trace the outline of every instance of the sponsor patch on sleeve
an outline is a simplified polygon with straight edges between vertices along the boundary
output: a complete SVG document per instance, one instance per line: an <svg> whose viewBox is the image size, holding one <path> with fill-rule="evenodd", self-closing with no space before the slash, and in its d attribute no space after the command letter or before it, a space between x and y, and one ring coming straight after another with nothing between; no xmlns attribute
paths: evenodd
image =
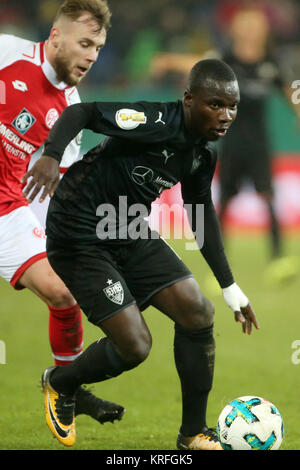
<svg viewBox="0 0 300 470"><path fill-rule="evenodd" d="M139 112L135 110L123 108L117 111L115 117L116 122L118 126L122 129L127 130L132 130L136 128L141 124L146 124L147 120L147 117L146 117L144 112Z"/></svg>

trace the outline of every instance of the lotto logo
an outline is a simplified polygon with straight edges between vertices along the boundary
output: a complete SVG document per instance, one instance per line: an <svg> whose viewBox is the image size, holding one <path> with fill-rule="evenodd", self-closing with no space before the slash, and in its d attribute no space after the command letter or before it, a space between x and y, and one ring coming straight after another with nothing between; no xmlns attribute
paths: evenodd
<svg viewBox="0 0 300 470"><path fill-rule="evenodd" d="M18 80L14 80L12 83L14 88L19 91L24 92L28 91L28 89L26 83L22 81Z"/></svg>

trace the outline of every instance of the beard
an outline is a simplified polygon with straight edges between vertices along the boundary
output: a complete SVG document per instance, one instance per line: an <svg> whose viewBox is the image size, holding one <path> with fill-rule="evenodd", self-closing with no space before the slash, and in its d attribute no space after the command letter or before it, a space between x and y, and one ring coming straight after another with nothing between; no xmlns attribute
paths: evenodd
<svg viewBox="0 0 300 470"><path fill-rule="evenodd" d="M71 66L70 62L66 57L62 49L59 49L53 63L55 71L56 71L58 81L66 83L69 86L75 86L81 81L81 77L73 77L71 74L70 68Z"/></svg>

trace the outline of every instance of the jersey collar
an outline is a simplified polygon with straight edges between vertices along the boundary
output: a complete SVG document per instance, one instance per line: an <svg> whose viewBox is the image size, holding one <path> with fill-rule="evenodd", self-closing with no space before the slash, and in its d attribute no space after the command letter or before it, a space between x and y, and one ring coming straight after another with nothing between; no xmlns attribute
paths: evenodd
<svg viewBox="0 0 300 470"><path fill-rule="evenodd" d="M60 90L64 90L70 86L65 83L66 82L58 81L56 71L47 59L45 49L45 43L40 43L41 59L41 67L43 71L44 74L50 83L56 88Z"/></svg>

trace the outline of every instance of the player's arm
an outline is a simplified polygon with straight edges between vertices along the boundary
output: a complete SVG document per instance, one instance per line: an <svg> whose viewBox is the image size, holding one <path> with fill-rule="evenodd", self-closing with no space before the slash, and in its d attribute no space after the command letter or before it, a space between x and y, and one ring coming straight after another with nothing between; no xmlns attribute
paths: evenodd
<svg viewBox="0 0 300 470"><path fill-rule="evenodd" d="M202 176L192 176L182 183L182 194L184 203L189 205L192 209L187 211L189 221L202 255L208 264L215 276L222 290L224 300L234 313L235 320L242 323L243 332L251 334L253 324L257 328L259 328L255 314L248 299L236 283L233 276L224 248L220 225L211 196L211 182L214 171L215 164L212 164L211 169ZM204 204L204 219L201 224L204 234L198 233L197 208L197 204Z"/></svg>
<svg viewBox="0 0 300 470"><path fill-rule="evenodd" d="M43 155L24 176L21 180L21 183L25 183L29 177L33 177L22 193L28 198L31 203L40 191L43 186L44 188L40 200L41 203L49 193L51 198L59 182L59 166L65 149L68 145L77 135L83 128L88 128L89 122L93 118L92 107L81 103L70 106L64 110L60 117L56 122L51 130L45 143Z"/></svg>
<svg viewBox="0 0 300 470"><path fill-rule="evenodd" d="M200 245L200 251L213 272L222 289L224 300L234 313L235 320L242 323L242 328L244 333L251 334L253 324L258 330L259 326L255 314L248 299L234 280L228 260L226 256L222 239L219 221L211 198L204 205L204 237L203 246ZM193 226L194 222L194 218L190 216L190 223L197 241L197 230ZM192 214L197 212L194 207Z"/></svg>
<svg viewBox="0 0 300 470"><path fill-rule="evenodd" d="M25 183L28 178L32 177L23 194L32 201L44 185L44 189L40 201L44 200L47 194L53 194L59 180L59 165L66 147L77 135L83 129L88 129L109 136L114 136L133 139L143 142L168 139L172 130L176 127L172 124L172 118L175 113L170 113L171 125L165 125L161 123L155 124L160 115L164 117L166 110L163 104L158 107L154 104L147 104L143 102L135 103L117 103L96 102L92 103L80 103L72 105L65 109L52 128L45 143L43 156L37 161L30 171L25 174L21 182Z"/></svg>
<svg viewBox="0 0 300 470"><path fill-rule="evenodd" d="M28 198L29 204L33 201L44 185L44 189L38 202L43 202L48 194L52 197L60 179L59 164L54 158L43 156L37 160L37 161L32 167L20 180L21 184L25 184L28 178L32 177L31 180L23 191L23 195Z"/></svg>

